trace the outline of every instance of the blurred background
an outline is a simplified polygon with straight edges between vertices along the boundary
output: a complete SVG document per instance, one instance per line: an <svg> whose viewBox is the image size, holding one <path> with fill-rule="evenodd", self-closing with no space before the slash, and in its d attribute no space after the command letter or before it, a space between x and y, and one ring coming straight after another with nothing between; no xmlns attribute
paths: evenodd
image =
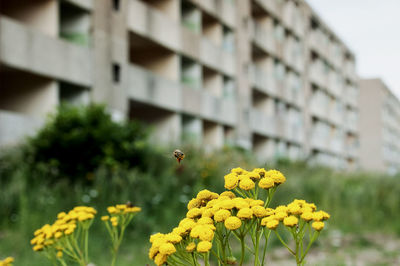
<svg viewBox="0 0 400 266"><path fill-rule="evenodd" d="M358 41L367 35L356 34L368 27L366 13L353 25L350 11L358 1L309 1L304 0L0 0L0 258L13 255L16 259L15 265L47 265L45 260L33 252L29 244L33 231L45 223L52 223L58 213L77 205L91 205L102 213L107 206L130 201L143 209L128 232L121 251L120 265L144 265L151 262L147 258L148 238L154 232L168 232L185 213L186 203L205 187L216 192L223 192L223 176L237 166L251 170L253 167L277 168L285 174L287 181L278 191L272 205L288 204L293 198L304 198L330 213L328 229L311 252L308 265L400 265L400 101L379 76L382 74L391 86L399 86L394 78L394 59L400 58L396 49L387 57L393 61L369 61L367 55L376 53ZM98 265L107 265L108 239L99 222L94 224L91 250ZM269 265L293 265L287 253L272 242ZM377 12L383 20L373 20L383 28L394 14ZM187 155L180 165L171 154L177 147ZM358 55L361 62L379 62L378 67L367 68L365 63L359 67ZM382 1L364 1L371 13L373 3L385 6ZM388 0L386 7L392 10L400 5ZM341 32L351 41L350 45L341 39ZM391 27L400 26L400 21L392 20ZM356 69L370 77L360 77ZM385 46L378 47L377 52L385 49Z"/></svg>

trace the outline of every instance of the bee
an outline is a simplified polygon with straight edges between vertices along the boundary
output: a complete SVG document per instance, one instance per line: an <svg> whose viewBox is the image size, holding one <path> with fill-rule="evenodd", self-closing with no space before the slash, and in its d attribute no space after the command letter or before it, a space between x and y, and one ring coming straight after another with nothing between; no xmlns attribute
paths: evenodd
<svg viewBox="0 0 400 266"><path fill-rule="evenodd" d="M180 162L180 161L184 159L185 155L183 152L178 149L176 149L173 153L174 156L177 160L179 164Z"/></svg>

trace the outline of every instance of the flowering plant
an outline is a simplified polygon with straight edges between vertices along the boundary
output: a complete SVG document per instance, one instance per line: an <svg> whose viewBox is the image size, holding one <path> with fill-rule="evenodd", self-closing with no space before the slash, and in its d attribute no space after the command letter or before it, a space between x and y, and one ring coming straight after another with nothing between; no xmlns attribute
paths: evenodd
<svg viewBox="0 0 400 266"><path fill-rule="evenodd" d="M57 215L57 219L52 225L46 224L34 232L34 237L31 241L34 251L41 252L51 261L53 265L61 265L66 266L68 262L72 262L82 266L86 266L90 262L88 249L89 247L89 230L97 212L93 207L78 206L68 212L62 212ZM133 207L128 204L122 204L106 208L111 216L103 216L102 218L110 235L112 244L112 260L111 265L115 265L116 256L124 234L125 229L134 217L141 209L138 207Z"/></svg>
<svg viewBox="0 0 400 266"><path fill-rule="evenodd" d="M316 211L316 205L302 200L295 200L287 205L282 205L272 209L269 205L277 188L287 180L280 171L259 168L249 171L239 168L233 168L229 174L225 175L225 187L228 191L219 194L206 190L200 191L188 204L186 217L180 221L179 225L167 234L157 233L150 237L151 247L149 251L149 258L153 260L156 265L190 265L199 266L199 260L204 261L204 265L210 265L211 256L220 265L236 264L237 260L233 251L235 238L240 244L240 252L239 265L243 264L247 252L254 257L254 266L260 266L265 264L266 251L271 232L274 232L279 240L295 258L297 265L304 265L306 256L312 244L318 237L320 232L324 227L324 222L330 215L323 211ZM278 230L279 225L289 232L294 241L294 247L290 247L289 243L285 242Z"/></svg>

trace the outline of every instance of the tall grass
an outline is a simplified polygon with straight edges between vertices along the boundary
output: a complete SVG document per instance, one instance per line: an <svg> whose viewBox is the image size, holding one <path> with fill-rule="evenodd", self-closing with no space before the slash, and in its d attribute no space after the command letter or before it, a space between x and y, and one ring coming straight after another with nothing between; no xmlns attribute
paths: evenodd
<svg viewBox="0 0 400 266"><path fill-rule="evenodd" d="M77 205L91 205L99 211L99 215L104 214L107 206L130 201L135 205L142 207L143 211L137 216L125 239L121 252L121 265L143 265L148 262L147 258L148 236L155 231L166 231L173 227L184 214L187 202L201 189L206 188L219 192L223 192L223 176L233 167L240 166L248 169L255 167L277 168L283 172L289 181L279 187L272 205L287 204L292 198L301 198L314 203L331 214L329 226L347 232L358 232L381 231L400 234L400 214L397 209L400 204L400 183L398 178L364 173L343 173L321 167L310 167L301 162L294 162L258 164L252 155L233 149L227 148L207 154L196 148L187 147L183 149L187 155L185 159L180 165L170 156L165 156L171 150L153 149L145 159L149 165L154 165L144 170L134 167L128 169L122 168L111 169L107 167L99 167L93 174L91 182L71 182L67 179L61 179L55 182L39 172L30 173L23 158L17 154L4 156L0 160L0 218L0 255L14 255L19 265L46 265L40 257L32 252L29 242L34 230L44 224L53 222L58 212L68 210ZM91 247L92 257L96 257L97 265L108 265L103 259L108 248L106 233L97 221L91 230L91 237L95 244Z"/></svg>

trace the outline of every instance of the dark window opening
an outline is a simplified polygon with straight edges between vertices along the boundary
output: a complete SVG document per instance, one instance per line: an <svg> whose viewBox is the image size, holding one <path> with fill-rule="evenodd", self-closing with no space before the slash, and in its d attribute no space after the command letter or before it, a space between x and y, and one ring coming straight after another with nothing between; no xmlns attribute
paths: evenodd
<svg viewBox="0 0 400 266"><path fill-rule="evenodd" d="M119 83L120 81L120 65L116 63L113 63L112 68L113 80L115 83Z"/></svg>

